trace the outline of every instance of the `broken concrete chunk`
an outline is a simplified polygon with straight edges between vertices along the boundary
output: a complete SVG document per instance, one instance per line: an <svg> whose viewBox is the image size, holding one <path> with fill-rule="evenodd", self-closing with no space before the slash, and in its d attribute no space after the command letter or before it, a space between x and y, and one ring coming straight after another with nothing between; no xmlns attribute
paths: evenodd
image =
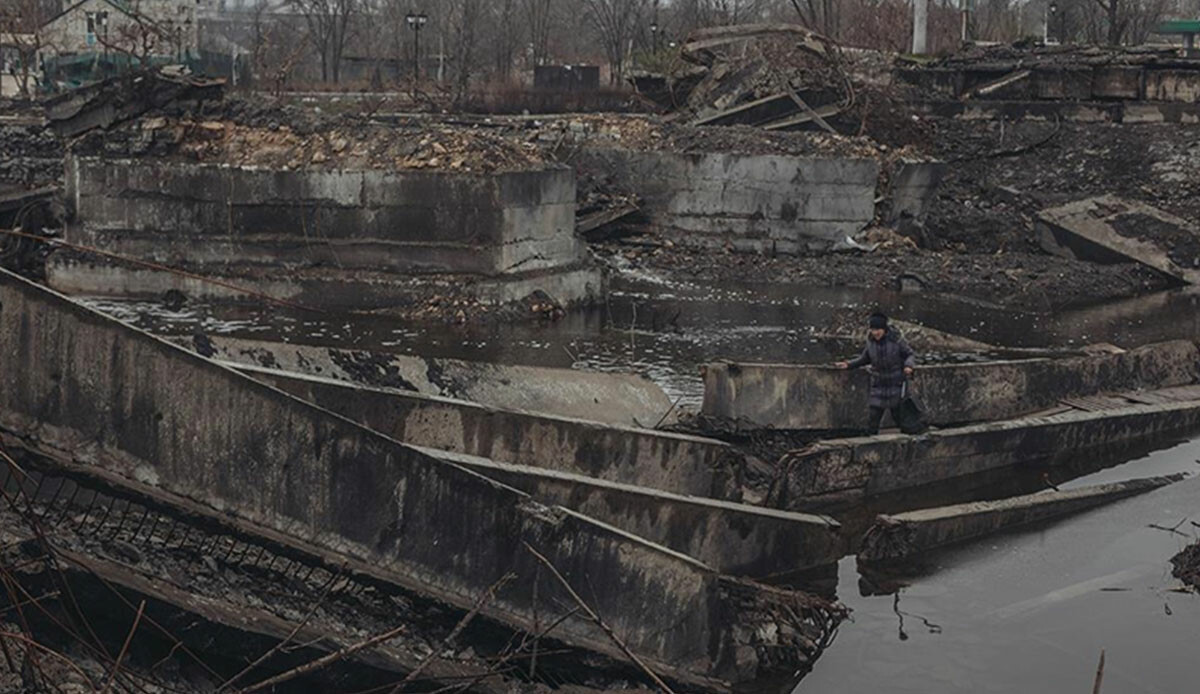
<svg viewBox="0 0 1200 694"><path fill-rule="evenodd" d="M255 341L213 335L198 341L194 338L167 338L183 347L221 361L305 374L358 384L453 398L509 410L552 413L558 416L624 426L653 427L671 408L671 401L659 386L640 375L498 364L451 359L430 358L366 350L351 350L287 343Z"/></svg>
<svg viewBox="0 0 1200 694"><path fill-rule="evenodd" d="M1138 262L1180 282L1195 284L1200 280L1200 231L1187 221L1145 204L1107 195L1082 200L1042 211L1038 214L1041 244L1049 252L1094 262L1111 263Z"/></svg>
<svg viewBox="0 0 1200 694"><path fill-rule="evenodd" d="M946 545L999 532L1022 525L1077 512L1134 495L1147 492L1183 479L1181 475L1146 478L1060 491L1052 490L994 501L976 502L914 511L893 515L881 515L865 535L858 556L861 561L877 561L898 559Z"/></svg>

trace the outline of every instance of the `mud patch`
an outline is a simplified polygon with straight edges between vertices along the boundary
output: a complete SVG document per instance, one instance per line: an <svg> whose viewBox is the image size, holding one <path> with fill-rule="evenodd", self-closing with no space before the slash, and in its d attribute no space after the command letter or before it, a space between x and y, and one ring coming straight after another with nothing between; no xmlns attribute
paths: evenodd
<svg viewBox="0 0 1200 694"><path fill-rule="evenodd" d="M1165 250L1171 261L1182 268L1200 268L1200 236L1188 230L1146 214L1130 213L1112 219L1109 224L1117 233L1126 238L1133 238L1151 242Z"/></svg>
<svg viewBox="0 0 1200 694"><path fill-rule="evenodd" d="M1172 575L1193 588L1200 589L1200 541L1190 545L1170 559L1173 568Z"/></svg>

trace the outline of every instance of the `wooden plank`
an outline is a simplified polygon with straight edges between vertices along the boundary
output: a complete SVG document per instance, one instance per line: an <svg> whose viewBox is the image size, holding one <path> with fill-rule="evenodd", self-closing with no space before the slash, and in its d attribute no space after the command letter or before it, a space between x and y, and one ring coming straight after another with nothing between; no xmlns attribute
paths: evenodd
<svg viewBox="0 0 1200 694"><path fill-rule="evenodd" d="M743 113L775 101L784 100L789 99L786 94L775 94L735 106L710 115L695 119L689 125L706 125L725 118Z"/></svg>
<svg viewBox="0 0 1200 694"><path fill-rule="evenodd" d="M1014 84L1030 77L1031 71L1027 69L1012 72L1001 77L990 81L969 91L963 95L962 99L966 100L976 96L984 96L995 92L1009 85Z"/></svg>
<svg viewBox="0 0 1200 694"><path fill-rule="evenodd" d="M801 113L762 126L764 130L778 130L807 123L814 120L813 116L807 113ZM838 104L821 106L813 110L815 114L823 118L829 118L834 116L841 112L842 106Z"/></svg>
<svg viewBox="0 0 1200 694"><path fill-rule="evenodd" d="M640 208L636 205L629 203L623 205L587 215L577 221L576 229L580 234L585 234L637 212Z"/></svg>

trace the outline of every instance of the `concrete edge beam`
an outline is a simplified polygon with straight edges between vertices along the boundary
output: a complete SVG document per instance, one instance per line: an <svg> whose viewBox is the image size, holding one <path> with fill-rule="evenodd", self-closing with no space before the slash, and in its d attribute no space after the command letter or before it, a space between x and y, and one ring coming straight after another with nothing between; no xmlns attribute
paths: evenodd
<svg viewBox="0 0 1200 694"><path fill-rule="evenodd" d="M1065 398L1174 386L1195 382L1200 375L1200 347L1188 340L1172 340L1143 346L1123 353L988 361L965 364L937 364L922 366L914 386L928 407L927 420L936 426L951 426L1023 416L1051 408ZM733 363L711 363L704 366L704 395L702 410L706 415L752 423L760 427L817 431L851 431L864 429L871 381L865 369L848 372L820 365Z"/></svg>
<svg viewBox="0 0 1200 694"><path fill-rule="evenodd" d="M581 479L604 480L680 495L740 501L743 497L743 480L747 467L762 467L726 442L694 436L537 412L520 411L443 396L348 383L331 378L226 361L229 366L386 435L411 444L541 470L578 475Z"/></svg>
<svg viewBox="0 0 1200 694"><path fill-rule="evenodd" d="M416 446L429 455L458 464L526 492L543 503L564 506L694 558L726 574L760 578L833 564L845 554L839 523L828 516L773 509L666 492L559 471L498 462L484 458Z"/></svg>
<svg viewBox="0 0 1200 694"><path fill-rule="evenodd" d="M876 562L900 559L941 547L1007 530L1019 526L1074 513L1163 487L1183 479L1186 475L1178 474L1173 476L1142 478L1065 490L1051 490L993 501L982 501L913 511L892 515L880 515L864 535L858 555L859 560Z"/></svg>
<svg viewBox="0 0 1200 694"><path fill-rule="evenodd" d="M1200 400L1184 400L1089 412L1075 411L1057 415L992 422L914 436L892 434L829 440L817 443L791 457L785 469L779 470L766 504L774 507L796 509L835 505L1018 465L1050 465L1078 455L1103 454L1104 450L1164 440L1200 428Z"/></svg>

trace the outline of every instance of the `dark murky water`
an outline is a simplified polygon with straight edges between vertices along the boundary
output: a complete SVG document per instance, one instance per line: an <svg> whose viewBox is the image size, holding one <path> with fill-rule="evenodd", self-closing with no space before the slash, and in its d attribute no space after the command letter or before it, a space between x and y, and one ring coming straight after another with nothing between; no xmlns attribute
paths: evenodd
<svg viewBox="0 0 1200 694"><path fill-rule="evenodd" d="M576 312L556 323L504 323L481 328L414 325L374 316L324 316L270 306L217 306L194 302L173 311L156 302L93 299L90 305L159 334L191 334L197 331L254 339L346 346L404 353L552 367L638 372L655 381L684 406L698 404L702 393L699 365L718 360L807 363L827 362L845 355L813 334L825 331L834 315L848 309L865 313L878 307L897 317L1005 347L1067 346L1109 341L1126 347L1158 340L1200 334L1200 292L1168 292L1100 307L1050 315L1021 314L938 297L840 288L820 288L760 283L728 284L667 283L645 274L617 279L607 304Z"/></svg>
<svg viewBox="0 0 1200 694"><path fill-rule="evenodd" d="M1151 523L1171 526L1186 518L1200 520L1200 478L1192 477L1178 484L1077 516L937 553L914 575L898 577L907 585L895 595L863 596L852 556L838 566L837 593L855 614L797 692L1090 692L1101 648L1107 652L1103 694L1126 692L1198 692L1193 658L1200 639L1200 597L1173 592L1168 560L1188 539L1146 526ZM1183 290L1051 315L1027 315L942 298L844 289L755 284L669 284L644 275L618 279L608 303L551 324L508 324L469 329L418 327L372 316L330 319L268 308L214 306L194 303L174 312L154 302L91 300L90 305L159 334L206 333L553 367L635 371L650 377L685 405L697 405L702 391L698 365L717 359L820 363L840 356L813 334L825 330L835 312L881 308L890 314L1001 346L1064 346L1108 341L1128 348L1157 340L1200 336L1200 290ZM1061 486L1069 486L1200 469L1200 439L1095 471ZM980 499L1031 491L1008 479L989 488L986 481L969 496ZM939 499L908 500L901 505L937 505ZM1186 522L1181 527L1189 536L1200 530Z"/></svg>
<svg viewBox="0 0 1200 694"><path fill-rule="evenodd" d="M1142 692L1172 694L1198 691L1194 659L1200 632L1200 596L1173 591L1180 584L1170 574L1169 559L1200 532L1185 519L1200 519L1200 477L1193 476L1174 485L1063 520L974 542L930 556L919 575L900 578L908 584L895 595L866 596L860 590L855 558L847 558L839 564L838 597L853 610L853 617L795 692L884 692L904 694L1091 692L1101 648L1107 653L1102 690L1106 694ZM1199 439L1075 480L1064 487L1200 469ZM1148 526L1172 527L1182 521L1182 536Z"/></svg>

